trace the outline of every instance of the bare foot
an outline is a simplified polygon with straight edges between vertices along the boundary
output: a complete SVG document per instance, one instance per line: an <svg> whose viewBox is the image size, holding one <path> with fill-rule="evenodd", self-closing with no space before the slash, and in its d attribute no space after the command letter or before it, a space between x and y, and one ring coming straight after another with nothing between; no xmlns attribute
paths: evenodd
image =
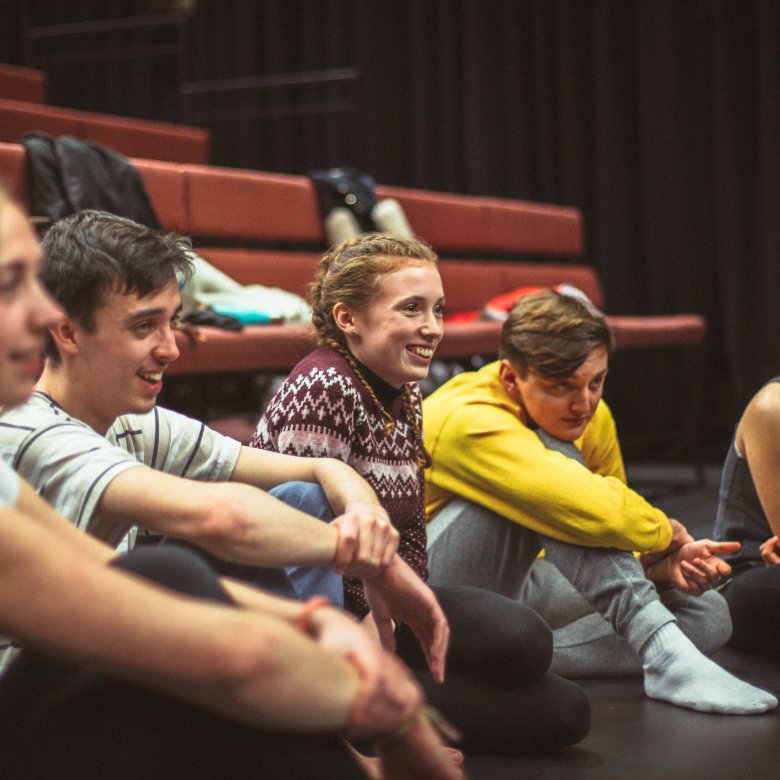
<svg viewBox="0 0 780 780"><path fill-rule="evenodd" d="M420 719L411 731L402 738L379 744L382 771L381 780L467 780L463 767L464 757L461 751L443 745L438 735L427 719Z"/></svg>
<svg viewBox="0 0 780 780"><path fill-rule="evenodd" d="M370 780L389 780L382 772L382 763L381 758L366 756L357 751L354 747L347 743L349 749ZM442 751L456 767L462 767L464 763L464 754L460 750L447 746L443 746ZM465 780L465 775L461 775Z"/></svg>

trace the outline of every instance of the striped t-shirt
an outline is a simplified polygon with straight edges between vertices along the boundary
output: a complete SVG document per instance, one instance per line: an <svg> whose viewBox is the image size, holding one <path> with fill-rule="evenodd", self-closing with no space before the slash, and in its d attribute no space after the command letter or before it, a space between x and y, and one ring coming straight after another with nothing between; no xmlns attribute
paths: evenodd
<svg viewBox="0 0 780 780"><path fill-rule="evenodd" d="M143 465L171 474L201 481L225 481L230 478L240 451L240 443L213 431L200 422L159 406L147 414L119 416L104 437L79 420L72 418L49 396L37 391L27 403L0 415L0 458L34 486L40 495L75 524L116 547L131 529L131 524L97 516L97 507L103 493L112 480L126 469Z"/></svg>

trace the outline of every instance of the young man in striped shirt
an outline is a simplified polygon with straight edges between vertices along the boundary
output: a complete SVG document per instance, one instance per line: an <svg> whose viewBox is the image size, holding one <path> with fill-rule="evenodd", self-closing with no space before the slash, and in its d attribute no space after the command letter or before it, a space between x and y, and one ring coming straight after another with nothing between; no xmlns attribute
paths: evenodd
<svg viewBox="0 0 780 780"><path fill-rule="evenodd" d="M115 547L136 526L187 542L210 553L222 572L241 576L281 594L306 597L323 591L340 605L342 580L332 572L362 577L373 597L386 603L388 618L401 614L422 641L435 676L442 677L448 636L446 619L431 591L396 554L398 535L369 485L347 465L332 459L291 457L244 447L199 422L155 405L166 367L179 355L173 332L180 307L179 280L189 272L189 242L108 214L88 210L54 223L43 240L43 281L66 313L52 328L47 362L31 401L0 416L0 454L67 518ZM321 575L306 592L292 590L278 567L320 567ZM327 502L338 517L328 524L311 516Z"/></svg>

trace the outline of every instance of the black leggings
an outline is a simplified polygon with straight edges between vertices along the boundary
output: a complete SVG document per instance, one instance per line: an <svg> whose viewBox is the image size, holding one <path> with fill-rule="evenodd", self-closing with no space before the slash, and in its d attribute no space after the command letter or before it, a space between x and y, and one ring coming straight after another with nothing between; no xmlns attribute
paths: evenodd
<svg viewBox="0 0 780 780"><path fill-rule="evenodd" d="M337 735L276 732L246 726L156 691L122 681L90 668L73 666L26 650L17 658L0 681L0 760L3 778L36 778L63 777L124 779L189 777L296 779L322 777L324 766L333 778L365 778ZM211 569L198 556L182 548L138 548L116 564L178 591L211 600L230 603Z"/></svg>
<svg viewBox="0 0 780 780"><path fill-rule="evenodd" d="M448 618L452 633L445 683L438 686L427 671L426 662L418 641L409 629L402 625L397 636L398 653L414 671L424 688L430 702L464 734L461 747L470 752L515 755L558 748L576 743L586 736L590 727L590 707L588 698L580 687L549 672L552 655L552 635L546 623L531 609L499 594L468 586L433 586L434 591Z"/></svg>
<svg viewBox="0 0 780 780"><path fill-rule="evenodd" d="M737 574L724 593L732 616L733 632L729 645L744 651L752 652L780 660L780 565L759 566Z"/></svg>

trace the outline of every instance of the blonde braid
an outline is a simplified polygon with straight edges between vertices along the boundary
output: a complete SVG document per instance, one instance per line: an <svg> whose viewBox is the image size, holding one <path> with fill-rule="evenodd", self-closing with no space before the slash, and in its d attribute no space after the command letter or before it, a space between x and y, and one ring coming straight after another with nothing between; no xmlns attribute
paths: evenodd
<svg viewBox="0 0 780 780"><path fill-rule="evenodd" d="M416 411L412 403L411 389L407 383L403 390L403 406L408 422L412 427L415 437L417 445L416 460L419 467L425 469L431 466L432 460L430 455L425 447L420 426L418 423Z"/></svg>

